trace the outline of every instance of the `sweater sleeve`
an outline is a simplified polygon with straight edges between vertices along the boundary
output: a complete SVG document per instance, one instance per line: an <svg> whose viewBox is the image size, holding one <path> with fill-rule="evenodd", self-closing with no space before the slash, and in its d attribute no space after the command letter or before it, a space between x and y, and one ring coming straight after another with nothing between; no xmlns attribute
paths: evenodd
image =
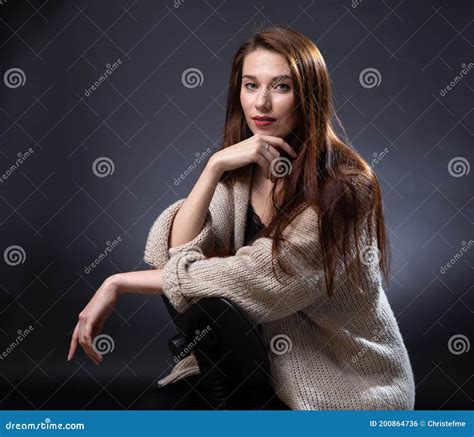
<svg viewBox="0 0 474 437"><path fill-rule="evenodd" d="M272 259L272 238L268 237L257 238L251 245L242 247L232 256L224 258L215 257L207 259L197 246L172 256L163 269L163 291L178 312L183 312L203 297L225 297L236 303L257 323L263 323L283 318L312 304L325 295L324 273L319 242L317 236L318 225L316 212L311 208L307 208L283 230L283 235L291 244L283 242L278 255L292 275L285 272L278 264L276 257ZM301 252L307 256L302 258Z"/></svg>
<svg viewBox="0 0 474 437"><path fill-rule="evenodd" d="M218 246L222 249L228 249L230 242L230 233L231 225L225 221L223 212L228 208L227 188L220 181L217 185L204 221L201 231L190 241L174 247L169 248L169 237L174 219L185 199L181 199L168 206L158 217L153 224L148 234L144 252L144 261L148 264L157 269L162 269L172 255L194 248L199 250L205 254L213 250Z"/></svg>
<svg viewBox="0 0 474 437"><path fill-rule="evenodd" d="M144 257L144 261L148 264L158 269L163 268L172 255L176 254L182 251L186 251L193 247L205 252L213 247L214 239L212 228L212 216L208 210L204 224L200 232L189 242L169 248L169 237L174 219L178 211L185 199L180 199L169 206L160 214L153 224L149 232L145 246Z"/></svg>

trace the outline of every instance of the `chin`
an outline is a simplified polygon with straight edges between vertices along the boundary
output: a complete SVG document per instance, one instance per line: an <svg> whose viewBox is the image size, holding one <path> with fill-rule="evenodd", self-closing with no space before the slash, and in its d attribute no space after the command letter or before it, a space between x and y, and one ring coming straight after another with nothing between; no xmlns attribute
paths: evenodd
<svg viewBox="0 0 474 437"><path fill-rule="evenodd" d="M267 135L278 137L283 137L280 132L276 129L270 129L272 128L267 129L261 128L255 128L253 132L254 134L258 134Z"/></svg>

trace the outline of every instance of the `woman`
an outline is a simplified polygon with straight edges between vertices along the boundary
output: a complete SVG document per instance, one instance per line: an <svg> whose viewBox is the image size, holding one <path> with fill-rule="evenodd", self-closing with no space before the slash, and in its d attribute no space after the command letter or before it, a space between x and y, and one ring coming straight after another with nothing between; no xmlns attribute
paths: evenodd
<svg viewBox="0 0 474 437"><path fill-rule="evenodd" d="M359 154L336 135L333 125L334 113L328 71L320 51L307 37L290 28L270 27L256 34L241 46L234 58L230 80L223 145L210 159L188 197L175 202L160 215L149 232L144 260L154 268L149 271L122 273L108 278L82 312L72 338L69 359L74 355L78 341L93 362L100 363L101 357L92 346L92 340L100 331L119 295L125 292L146 293L164 293L177 311L182 312L201 298L215 296L226 297L238 304L255 323L261 324L264 339L271 349L272 386L279 398L292 409L413 409L415 395L413 375L408 355L395 317L386 297L382 282L388 283L389 265L381 192L376 176ZM177 364L170 375L160 381L160 385L167 385L199 372L192 354Z"/></svg>

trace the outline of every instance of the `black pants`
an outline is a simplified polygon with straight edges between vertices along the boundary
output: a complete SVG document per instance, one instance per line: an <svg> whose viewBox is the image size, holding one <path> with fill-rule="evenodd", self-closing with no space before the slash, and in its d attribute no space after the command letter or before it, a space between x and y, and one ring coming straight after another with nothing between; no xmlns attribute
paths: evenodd
<svg viewBox="0 0 474 437"><path fill-rule="evenodd" d="M144 392L130 407L130 409L153 410L210 410L215 409L206 401L204 393L200 383L200 375L193 375L163 387L159 387L155 384ZM278 398L272 389L269 387L265 390L259 389L252 392L242 393L236 401L224 407L223 409L241 410L291 410L287 405Z"/></svg>

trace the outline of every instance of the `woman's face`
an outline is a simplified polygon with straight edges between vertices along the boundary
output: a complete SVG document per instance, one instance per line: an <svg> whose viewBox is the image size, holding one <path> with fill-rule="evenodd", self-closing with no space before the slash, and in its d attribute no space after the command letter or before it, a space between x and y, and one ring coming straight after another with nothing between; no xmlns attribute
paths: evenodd
<svg viewBox="0 0 474 437"><path fill-rule="evenodd" d="M257 49L246 56L243 65L240 100L247 123L253 134L261 134L275 136L283 138L296 128L295 96L292 75L285 57L275 52L263 49Z"/></svg>

